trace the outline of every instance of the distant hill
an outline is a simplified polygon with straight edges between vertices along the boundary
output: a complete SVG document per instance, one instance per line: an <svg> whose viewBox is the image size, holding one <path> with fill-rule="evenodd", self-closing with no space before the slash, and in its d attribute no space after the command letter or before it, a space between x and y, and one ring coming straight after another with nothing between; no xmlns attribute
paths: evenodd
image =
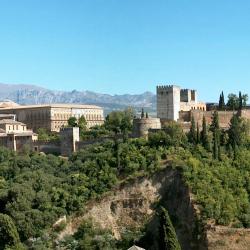
<svg viewBox="0 0 250 250"><path fill-rule="evenodd" d="M103 107L106 114L113 110L117 110L132 106L138 110L144 107L147 111L151 113L155 113L156 107L156 97L154 93L148 92L136 95L127 94L121 95L112 95L99 93L88 91L80 91L74 90L69 92L65 91L56 91L47 89L37 86L33 85L19 84L6 84L0 83L0 100L8 99L13 101L19 104L34 104L57 103L74 103L91 104L95 104Z"/></svg>

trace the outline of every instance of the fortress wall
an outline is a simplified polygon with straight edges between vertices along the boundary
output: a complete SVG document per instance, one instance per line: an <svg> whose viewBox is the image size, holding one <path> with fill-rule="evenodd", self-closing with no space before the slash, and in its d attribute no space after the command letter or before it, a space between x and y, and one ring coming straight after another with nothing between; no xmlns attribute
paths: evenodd
<svg viewBox="0 0 250 250"><path fill-rule="evenodd" d="M195 110L191 110L191 117L193 116L196 123L198 122L199 126L203 126L202 125L203 116L206 116L205 117L207 124L211 124L212 120L212 118L214 111L205 111ZM229 127L231 118L232 118L233 114L235 114L238 112L236 111L218 111L219 120L220 126L221 128L225 128L225 129Z"/></svg>
<svg viewBox="0 0 250 250"><path fill-rule="evenodd" d="M148 135L148 130L151 129L161 129L161 123L159 118L138 118L133 120L133 137L147 137Z"/></svg>
<svg viewBox="0 0 250 250"><path fill-rule="evenodd" d="M179 114L179 118L178 122L190 122L191 118L191 112L189 111L181 111Z"/></svg>

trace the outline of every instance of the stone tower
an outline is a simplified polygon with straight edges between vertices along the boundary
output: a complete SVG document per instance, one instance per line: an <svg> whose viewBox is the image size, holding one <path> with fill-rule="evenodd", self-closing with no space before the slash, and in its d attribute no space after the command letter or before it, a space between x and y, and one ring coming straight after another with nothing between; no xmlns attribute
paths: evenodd
<svg viewBox="0 0 250 250"><path fill-rule="evenodd" d="M181 89L180 92L180 101L182 102L186 102L190 103L192 102L197 103L197 91L195 90L185 89Z"/></svg>
<svg viewBox="0 0 250 250"><path fill-rule="evenodd" d="M157 86L157 117L161 119L172 120L173 120L177 121L179 117L180 105L180 91L181 91L179 86L171 85L166 85L164 86Z"/></svg>
<svg viewBox="0 0 250 250"><path fill-rule="evenodd" d="M65 156L69 156L72 155L73 152L76 152L76 143L80 141L79 132L79 127L65 127L60 130L61 146L61 155Z"/></svg>

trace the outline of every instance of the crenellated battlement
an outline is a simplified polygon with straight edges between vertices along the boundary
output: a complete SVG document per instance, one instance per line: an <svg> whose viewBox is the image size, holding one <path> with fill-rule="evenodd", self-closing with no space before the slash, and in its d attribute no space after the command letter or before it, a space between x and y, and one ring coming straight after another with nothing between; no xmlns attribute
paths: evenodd
<svg viewBox="0 0 250 250"><path fill-rule="evenodd" d="M157 117L162 119L173 120L177 121L179 117L179 111L189 111L193 109L197 109L204 110L206 109L205 105L201 104L203 105L198 104L197 99L197 91L193 89L190 89L186 88L182 89L177 85L172 84L162 85L159 84L156 88L157 96Z"/></svg>
<svg viewBox="0 0 250 250"><path fill-rule="evenodd" d="M175 85L157 85L157 90L167 90L175 88L181 88L179 86Z"/></svg>
<svg viewBox="0 0 250 250"><path fill-rule="evenodd" d="M192 92L196 92L196 90L194 89L190 89L184 88L186 89L181 89L181 92L186 92L191 91Z"/></svg>

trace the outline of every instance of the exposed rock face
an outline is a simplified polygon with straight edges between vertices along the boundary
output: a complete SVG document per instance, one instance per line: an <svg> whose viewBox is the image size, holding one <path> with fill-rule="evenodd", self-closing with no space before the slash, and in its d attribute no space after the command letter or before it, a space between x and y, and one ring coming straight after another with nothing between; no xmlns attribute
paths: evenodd
<svg viewBox="0 0 250 250"><path fill-rule="evenodd" d="M61 233L60 238L77 231L78 226L86 219L91 219L95 225L111 230L115 237L119 239L123 231L130 228L140 228L147 224L149 229L148 229L156 238L158 233L157 224L157 216L155 216L155 209L160 202L167 207L172 217L175 218L174 224L175 224L178 237L183 249L192 249L192 247L197 246L197 241L194 236L196 231L196 217L195 210L190 197L188 188L184 184L181 178L181 174L176 170L169 168L167 168L149 178L143 177L137 179L127 184L123 184L117 189L108 194L100 200L87 205L86 209L86 213L82 216L74 218L68 225L65 230Z"/></svg>
<svg viewBox="0 0 250 250"><path fill-rule="evenodd" d="M219 226L214 226L216 227L210 227L207 231L207 249L210 250L249 250L250 248L250 229L243 229L231 228Z"/></svg>
<svg viewBox="0 0 250 250"><path fill-rule="evenodd" d="M84 220L91 219L94 224L99 227L111 230L118 240L124 230L134 228L141 228L146 224L148 233L154 237L157 242L158 232L158 218L156 214L157 208L160 204L167 208L173 222L182 250L198 249L199 250L245 250L250 249L250 229L234 229L226 227L216 226L208 226L204 229L198 221L199 213L193 200L189 189L183 181L180 171L171 168L167 168L149 177L141 177L120 186L111 192L107 193L104 197L97 201L91 201L86 207L86 212L81 216L77 216L70 220L65 229L60 235L58 239L62 239L64 236L73 234ZM159 249L156 241L152 248L146 250Z"/></svg>

